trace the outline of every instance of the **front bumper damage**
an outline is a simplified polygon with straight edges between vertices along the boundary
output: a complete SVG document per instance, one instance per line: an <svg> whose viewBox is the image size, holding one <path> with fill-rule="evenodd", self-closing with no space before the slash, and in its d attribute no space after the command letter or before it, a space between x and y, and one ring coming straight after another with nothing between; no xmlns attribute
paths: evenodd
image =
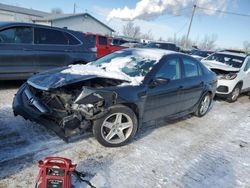
<svg viewBox="0 0 250 188"><path fill-rule="evenodd" d="M13 104L13 109L14 115L19 115L26 119L42 124L48 128L53 130L60 137L66 141L72 136L82 134L86 132L91 129L93 120L100 118L108 112L111 105L115 104L117 100L117 96L115 92L105 91L97 91L83 87L81 92L74 98L68 97L67 101L61 100L60 95L55 94L51 95L49 100L47 96L43 98L38 94L45 91L36 91L39 89L36 89L26 83L19 90L14 99Z"/></svg>

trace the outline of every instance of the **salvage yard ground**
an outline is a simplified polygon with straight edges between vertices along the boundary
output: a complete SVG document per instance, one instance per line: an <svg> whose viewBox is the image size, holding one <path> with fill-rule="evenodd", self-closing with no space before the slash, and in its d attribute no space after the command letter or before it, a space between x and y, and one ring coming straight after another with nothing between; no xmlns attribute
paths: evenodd
<svg viewBox="0 0 250 188"><path fill-rule="evenodd" d="M131 144L120 148L107 148L103 147L94 139L92 135L88 135L83 138L67 144L59 138L52 132L37 124L25 120L20 116L14 117L12 112L11 105L13 97L21 83L19 82L0 82L0 188L13 188L20 187L25 188L34 187L34 181L38 172L37 161L47 156L59 156L72 159L74 163L78 164L77 170L87 172L87 179L91 181L96 187L131 187L169 187L173 188L177 187L190 188L203 187L224 188L243 187L250 188L250 101L248 96L242 96L236 103L232 104L219 100L215 101L211 110L204 118L198 118L193 116L189 116L177 121L171 122L166 122L162 120L155 122L150 122L151 127L143 130L138 134ZM85 184L76 183L76 187L86 187Z"/></svg>

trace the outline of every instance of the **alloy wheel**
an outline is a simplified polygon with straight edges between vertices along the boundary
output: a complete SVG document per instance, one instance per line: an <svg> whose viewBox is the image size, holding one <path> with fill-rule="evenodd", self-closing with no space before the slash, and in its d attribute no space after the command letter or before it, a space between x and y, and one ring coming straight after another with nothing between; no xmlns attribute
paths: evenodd
<svg viewBox="0 0 250 188"><path fill-rule="evenodd" d="M201 115L203 115L208 111L211 101L210 95L206 95L203 99L201 103L200 112Z"/></svg>
<svg viewBox="0 0 250 188"><path fill-rule="evenodd" d="M101 126L101 134L104 140L112 144L117 144L121 143L127 139L128 139L132 132L133 128L133 122L132 120L127 114L123 113L114 113L107 117L103 122Z"/></svg>

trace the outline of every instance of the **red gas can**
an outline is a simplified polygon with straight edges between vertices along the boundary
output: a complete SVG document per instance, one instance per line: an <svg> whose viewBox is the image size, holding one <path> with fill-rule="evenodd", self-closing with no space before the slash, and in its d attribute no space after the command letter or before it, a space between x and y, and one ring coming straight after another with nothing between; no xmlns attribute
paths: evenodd
<svg viewBox="0 0 250 188"><path fill-rule="evenodd" d="M41 188L74 188L71 181L71 176L72 172L74 172L77 166L71 163L73 162L69 159L58 157L48 157L43 160L40 160L38 165L39 169L39 173L36 179L36 187Z"/></svg>

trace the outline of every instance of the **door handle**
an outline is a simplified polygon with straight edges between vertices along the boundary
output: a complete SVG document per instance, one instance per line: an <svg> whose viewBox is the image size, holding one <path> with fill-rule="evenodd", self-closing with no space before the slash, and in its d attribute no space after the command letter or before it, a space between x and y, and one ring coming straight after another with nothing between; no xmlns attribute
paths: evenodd
<svg viewBox="0 0 250 188"><path fill-rule="evenodd" d="M184 87L185 86L179 86L179 90L182 90Z"/></svg>
<svg viewBox="0 0 250 188"><path fill-rule="evenodd" d="M202 83L201 81L199 85L201 86L205 85L204 84L203 80Z"/></svg>

